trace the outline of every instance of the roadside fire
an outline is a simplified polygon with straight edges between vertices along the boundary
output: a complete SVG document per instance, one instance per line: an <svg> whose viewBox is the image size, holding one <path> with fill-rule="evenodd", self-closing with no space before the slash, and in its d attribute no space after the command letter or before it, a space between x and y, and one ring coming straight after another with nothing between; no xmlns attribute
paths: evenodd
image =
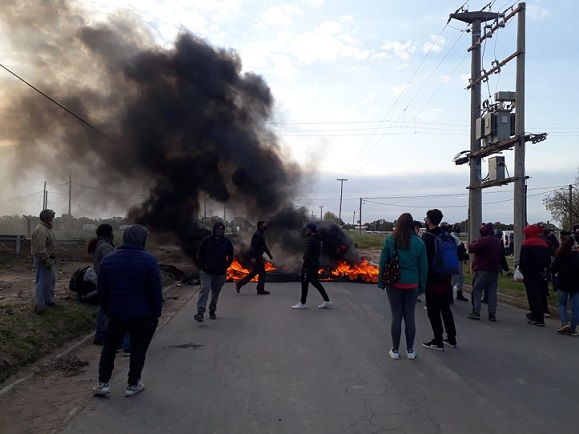
<svg viewBox="0 0 579 434"><path fill-rule="evenodd" d="M378 278L378 267L374 265L365 259L358 263L349 263L341 258L337 263L335 267L326 266L319 269L320 281L351 281L353 282L360 281L368 283L376 283ZM287 280L295 280L299 279L299 273L296 271L283 266L279 267L274 266L272 262L266 261L265 266L266 271L276 275L276 281L283 272L287 277ZM243 267L236 257L228 270L226 275L227 281L236 281L240 280L248 274L250 270ZM257 281L257 275L250 281Z"/></svg>

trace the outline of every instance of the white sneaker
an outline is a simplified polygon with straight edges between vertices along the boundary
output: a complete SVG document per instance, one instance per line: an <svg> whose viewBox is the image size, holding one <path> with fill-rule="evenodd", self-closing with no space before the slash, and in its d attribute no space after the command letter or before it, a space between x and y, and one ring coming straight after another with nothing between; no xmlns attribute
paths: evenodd
<svg viewBox="0 0 579 434"><path fill-rule="evenodd" d="M307 308L306 304L302 304L300 301L299 303L293 306L292 305L292 309L305 309Z"/></svg>
<svg viewBox="0 0 579 434"><path fill-rule="evenodd" d="M110 393L110 387L109 383L105 383L99 382L97 385L92 388L94 394L97 395L104 395Z"/></svg>
<svg viewBox="0 0 579 434"><path fill-rule="evenodd" d="M414 350L410 350L408 351L407 349L407 358L410 360L414 360L416 357L416 352L415 354Z"/></svg>
<svg viewBox="0 0 579 434"><path fill-rule="evenodd" d="M317 307L320 309L324 309L331 308L332 306L332 302L330 301L322 301L324 302Z"/></svg>
<svg viewBox="0 0 579 434"><path fill-rule="evenodd" d="M131 397L139 393L143 390L145 386L144 385L140 380L137 385L131 386L132 385L127 385L127 387L125 391L125 397Z"/></svg>
<svg viewBox="0 0 579 434"><path fill-rule="evenodd" d="M399 359L399 352L392 349L389 351L389 355L392 359L397 360Z"/></svg>

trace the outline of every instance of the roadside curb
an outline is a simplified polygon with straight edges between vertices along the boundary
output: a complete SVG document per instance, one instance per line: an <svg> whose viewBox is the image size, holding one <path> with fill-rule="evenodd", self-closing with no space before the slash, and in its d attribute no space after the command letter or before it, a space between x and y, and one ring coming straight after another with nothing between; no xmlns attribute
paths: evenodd
<svg viewBox="0 0 579 434"><path fill-rule="evenodd" d="M62 358L78 348L84 345L89 341L94 338L94 331L88 335L79 339L79 340L69 346L61 353L53 357L48 356L34 363L34 364L29 367L32 368L43 361L46 363L47 359L52 362L54 362ZM34 371L0 389L0 398L2 397L18 386L24 383L38 374ZM178 312L174 312L171 316L165 319L156 330L155 334L169 323L171 320ZM163 289L163 293L177 286L177 283L173 283ZM185 304L197 293L193 290L190 296L185 300Z"/></svg>

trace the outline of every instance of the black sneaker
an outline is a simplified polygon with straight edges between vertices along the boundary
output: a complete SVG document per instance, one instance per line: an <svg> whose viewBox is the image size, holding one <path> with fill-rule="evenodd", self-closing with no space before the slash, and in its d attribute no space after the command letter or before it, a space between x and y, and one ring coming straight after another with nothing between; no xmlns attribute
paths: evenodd
<svg viewBox="0 0 579 434"><path fill-rule="evenodd" d="M457 346L457 344L456 339L451 340L448 338L446 339L444 339L443 342L444 344L452 348L456 348Z"/></svg>
<svg viewBox="0 0 579 434"><path fill-rule="evenodd" d="M532 319L532 314L529 312L530 313L526 313L525 315L527 319Z"/></svg>
<svg viewBox="0 0 579 434"><path fill-rule="evenodd" d="M198 322L204 322L203 315L199 313L198 313L194 315L194 319Z"/></svg>
<svg viewBox="0 0 579 434"><path fill-rule="evenodd" d="M489 321L494 322L496 322L496 316L492 314L489 314L488 317Z"/></svg>
<svg viewBox="0 0 579 434"><path fill-rule="evenodd" d="M265 295L270 294L270 291L262 290L261 291L257 291L257 295Z"/></svg>
<svg viewBox="0 0 579 434"><path fill-rule="evenodd" d="M471 312L468 316L469 319L478 320L480 320L480 314L475 312Z"/></svg>
<svg viewBox="0 0 579 434"><path fill-rule="evenodd" d="M444 349L443 343L437 343L434 339L429 342L425 343L422 343L422 346L425 348L441 351L445 350Z"/></svg>
<svg viewBox="0 0 579 434"><path fill-rule="evenodd" d="M241 287L241 282L239 281L238 280L235 284L236 291L239 295Z"/></svg>
<svg viewBox="0 0 579 434"><path fill-rule="evenodd" d="M461 292L460 294L457 295L456 300L461 301L469 301L469 299L463 296Z"/></svg>
<svg viewBox="0 0 579 434"><path fill-rule="evenodd" d="M530 320L527 323L531 325L533 325L541 327L545 327L545 325L544 321Z"/></svg>
<svg viewBox="0 0 579 434"><path fill-rule="evenodd" d="M215 320L217 319L217 317L215 313L216 312L210 312L209 315L210 319Z"/></svg>

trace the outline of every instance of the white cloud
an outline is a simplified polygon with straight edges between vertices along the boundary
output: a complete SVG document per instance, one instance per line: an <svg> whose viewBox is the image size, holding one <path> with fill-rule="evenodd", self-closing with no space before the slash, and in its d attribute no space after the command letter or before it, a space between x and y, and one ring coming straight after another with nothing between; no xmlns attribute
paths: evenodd
<svg viewBox="0 0 579 434"><path fill-rule="evenodd" d="M423 44L421 48L422 48L422 51L426 53L431 51L437 53L443 51L443 47L446 41L444 37L440 36L432 35L430 41Z"/></svg>
<svg viewBox="0 0 579 434"><path fill-rule="evenodd" d="M381 49L390 57L395 57L405 61L410 59L411 55L416 51L416 45L413 41L409 41L402 43L398 41L387 41L382 45Z"/></svg>
<svg viewBox="0 0 579 434"><path fill-rule="evenodd" d="M406 89L410 87L410 83L405 83L400 85L392 87L391 89L396 96L398 96L402 94Z"/></svg>
<svg viewBox="0 0 579 434"><path fill-rule="evenodd" d="M550 15L549 11L546 9L536 5L527 5L527 13L529 18L533 20L540 19L542 19Z"/></svg>
<svg viewBox="0 0 579 434"><path fill-rule="evenodd" d="M294 23L294 17L297 15L303 15L303 11L297 7L286 4L272 6L258 17L258 22L254 27L261 29L272 26L287 26Z"/></svg>

